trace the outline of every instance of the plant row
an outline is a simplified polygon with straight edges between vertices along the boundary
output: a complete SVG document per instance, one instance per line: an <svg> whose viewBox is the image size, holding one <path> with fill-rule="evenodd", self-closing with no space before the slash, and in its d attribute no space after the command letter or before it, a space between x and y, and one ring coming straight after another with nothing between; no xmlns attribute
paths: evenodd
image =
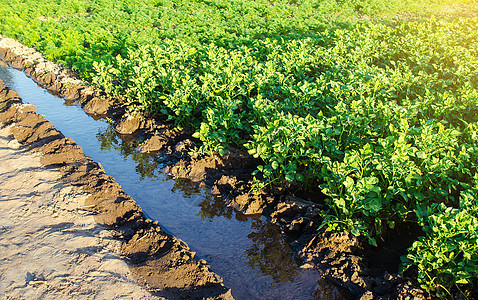
<svg viewBox="0 0 478 300"><path fill-rule="evenodd" d="M86 79L100 85L108 94L125 100L131 113L143 113L174 122L177 126L196 129L194 136L203 142L199 152L225 154L231 147L243 149L262 161L255 174L262 185L277 185L307 190L320 188L330 209L322 213L324 226L331 230L347 230L375 245L383 232L406 222L419 223L424 233L413 245L404 259L404 267L416 266L419 280L426 288L445 291L452 287L475 283L478 276L477 144L478 126L478 19L430 20L388 25L366 21L373 15L413 9L431 1L404 2L371 0L367 1L233 1L148 1L144 2L99 0L95 1L64 1L10 1L0 7L0 33L19 39L78 72Z"/></svg>
<svg viewBox="0 0 478 300"><path fill-rule="evenodd" d="M395 227L397 222L416 221L423 225L426 235L411 248L407 263L418 265L421 280L433 287L467 283L478 276L476 237L476 189L478 85L476 36L478 20L463 20L449 23L431 20L425 23L410 24L395 28L378 25L359 26L353 30L324 31L317 38L298 41L259 41L235 50L209 45L198 48L176 40L165 41L162 46L144 46L131 51L125 59L118 56L111 64L96 63L94 81L114 96L126 98L132 109L166 116L180 125L198 128L194 136L204 142L201 151L224 154L230 146L243 147L265 163L257 168L267 183L286 185L319 185L331 210L324 214L324 225L333 230L350 230L355 236L364 235L372 245L385 227ZM440 221L449 227L449 232L434 229ZM454 239L443 238L440 234L452 234ZM456 223L444 222L455 217ZM466 230L461 230L462 223L467 224Z"/></svg>
<svg viewBox="0 0 478 300"><path fill-rule="evenodd" d="M96 63L94 81L111 94L126 99L132 111L142 111L165 117L181 126L198 128L194 135L203 142L200 152L225 154L229 147L244 147L252 155L263 160L256 173L268 184L309 188L318 185L326 196L329 211L323 213L324 225L333 230L348 230L356 236L364 235L373 246L381 232L404 222L417 222L422 225L425 235L413 245L404 265L418 265L420 280L430 288L448 288L456 284L470 283L478 276L477 253L477 191L478 123L477 19L443 22L432 19L423 23L411 23L395 28L379 25L361 25L352 30L325 31L312 38L299 41L261 40L231 51L216 45L191 46L179 40L168 40L157 46L144 46L129 52L126 58L118 57L110 64Z"/></svg>

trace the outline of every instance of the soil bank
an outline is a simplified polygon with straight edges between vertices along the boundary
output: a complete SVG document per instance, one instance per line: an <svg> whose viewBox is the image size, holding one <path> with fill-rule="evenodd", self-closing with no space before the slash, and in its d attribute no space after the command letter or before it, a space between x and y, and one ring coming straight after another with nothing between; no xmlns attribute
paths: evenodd
<svg viewBox="0 0 478 300"><path fill-rule="evenodd" d="M76 102L90 115L102 116L107 115L115 121L115 131L124 134L130 134L139 131L143 134L154 134L144 146L144 151L160 151L178 159L176 164L166 167L165 172L180 178L186 178L210 186L212 194L222 197L227 204L247 214L262 213L270 218L271 222L278 225L296 252L303 261L302 268L314 268L320 271L323 278L332 282L343 292L345 298L350 297L359 299L402 299L425 298L422 291L414 287L409 278L385 266L383 262L389 263L389 251L384 251L385 247L370 250L364 242L346 233L333 233L317 230L321 222L319 212L325 208L320 202L313 199L302 199L282 190L263 192L258 195L249 193L250 187L250 175L257 163L250 156L240 151L234 152L222 157L210 156L196 158L186 155L195 144L188 134L175 131L171 126L143 116L129 116L125 114L125 107L117 100L108 98L105 94L80 80L67 70L50 62L34 49L25 46L14 40L0 37L0 57L4 58L10 65L23 71L41 85L53 92L59 94L67 100ZM135 221L127 221L128 225L115 225L128 235L128 239L136 233ZM144 246L155 254L164 252L151 246ZM141 269L145 275L157 266L153 265ZM144 239L140 233L135 239ZM125 213L132 220L136 218ZM393 259L398 257L395 252Z"/></svg>
<svg viewBox="0 0 478 300"><path fill-rule="evenodd" d="M22 103L17 93L0 82L0 202L0 295L6 298L56 298L64 296L98 299L129 298L133 299L166 297L172 299L232 299L230 292L222 283L222 279L210 271L205 261L197 262L193 253L185 243L163 231L158 223L146 218L141 209L101 167L83 154L82 149L70 139L66 138L41 116L35 113L35 106Z"/></svg>

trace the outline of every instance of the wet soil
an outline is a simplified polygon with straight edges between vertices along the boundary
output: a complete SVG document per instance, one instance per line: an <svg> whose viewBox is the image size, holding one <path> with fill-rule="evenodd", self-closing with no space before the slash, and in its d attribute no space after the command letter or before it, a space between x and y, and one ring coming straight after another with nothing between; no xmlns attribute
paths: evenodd
<svg viewBox="0 0 478 300"><path fill-rule="evenodd" d="M30 104L23 104L17 93L0 82L0 121L3 127L8 126L9 138L19 143L19 147L24 151L38 154L43 169L57 172L61 183L83 192L86 196L80 206L82 210L94 216L94 220L98 226L110 229L109 233L114 240L118 241L119 253L125 257L134 278L145 286L154 295L176 299L232 299L230 292L222 283L222 278L210 271L205 262L195 260L195 255L183 241L165 232L157 222L146 218L141 209L132 198L125 193L112 177L106 175L102 167L84 155L82 150L73 140L66 138L49 122L35 112L37 108ZM59 230L66 230L68 225L59 225Z"/></svg>
<svg viewBox="0 0 478 300"><path fill-rule="evenodd" d="M126 116L122 104L107 97L99 91L83 83L67 70L49 62L34 50L26 47L13 40L4 38L0 42L0 55L13 66L22 70L43 86L82 106L87 113L99 116L106 114L115 120L114 130L123 134L135 134L141 136L145 141L138 149L145 152L160 153L175 162L165 167L164 171L178 178L186 178L209 187L212 194L228 206L236 208L246 214L262 214L268 217L272 224L278 226L302 261L301 267L318 270L325 285L326 281L335 285L335 297L346 299L416 299L425 298L424 292L414 286L413 279L398 273L398 266L387 262L396 262L410 244L409 239L403 239L401 243L393 245L392 251L387 250L387 241L380 242L378 248L371 249L361 240L346 233L334 233L317 230L321 222L319 211L324 209L320 196L294 195L292 190L272 189L256 194L251 193L251 174L258 162L246 153L235 150L224 156L191 156L190 152L199 141L192 139L189 132L178 132L170 125L142 116ZM139 251L153 257L165 257L166 249L173 249L175 244L165 240L164 247L153 246L162 243L160 238L149 237L159 228L147 220L139 222L144 217L138 212L140 208L122 192L113 192L113 196L103 195L104 187L110 184L105 178L90 181L75 173L96 170L78 161L74 154L76 148L70 143L57 141L44 153L52 157L45 163L57 166L65 158L72 166L63 168L65 180L72 183L79 182L88 185L101 196L91 198L91 206L106 212L97 215L97 219L100 224L117 227L121 237L126 239L123 249L133 263L138 264L137 271L147 275L165 266L149 260L138 260L141 256L129 251L129 243L138 247ZM330 288L319 289L314 296L327 298ZM212 274L205 286L221 284ZM68 150L61 159L53 154L63 148ZM112 212L108 210L112 202L123 203ZM202 282L194 274L190 280L203 287ZM19 138L31 143L39 138L22 137L19 133ZM378 264L370 255L383 258L387 261ZM6 109L5 114L13 118L10 111ZM40 125L48 131L49 125ZM176 268L174 264L168 266Z"/></svg>
<svg viewBox="0 0 478 300"><path fill-rule="evenodd" d="M46 169L40 162L41 154L33 149L27 149L11 136L12 126L6 126L0 129L0 289L0 299L34 299L39 298L60 299L71 298L94 299L158 299L135 281L127 265L121 257L121 244L106 227L96 224L92 213L83 209L88 195L80 188L59 182L61 174L53 168Z"/></svg>
<svg viewBox="0 0 478 300"><path fill-rule="evenodd" d="M117 182L121 184L124 191L133 197L150 219L159 221L164 230L184 240L196 254L197 259L205 259L213 271L224 279L224 285L231 289L232 295L237 299L310 299L317 288L333 291L333 286L324 282L317 284L318 273L313 269L299 268L300 262L276 226L259 215L247 216L226 205L223 200L208 193L208 189L188 180L171 177L161 172L161 165L168 162L160 155L141 153L135 149L142 143L136 139L135 135L118 134L114 129L114 125L105 118L96 120L86 114L79 106L63 100L44 90L22 72L5 66L0 66L0 78L17 90L23 99L37 106L37 113L42 115L51 122L65 135L74 139L88 156L103 166L108 175L113 176Z"/></svg>

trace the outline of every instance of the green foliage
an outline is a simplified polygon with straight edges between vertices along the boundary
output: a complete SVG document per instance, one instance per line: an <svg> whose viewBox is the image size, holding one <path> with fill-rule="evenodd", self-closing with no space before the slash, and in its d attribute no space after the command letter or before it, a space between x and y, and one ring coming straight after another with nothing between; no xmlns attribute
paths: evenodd
<svg viewBox="0 0 478 300"><path fill-rule="evenodd" d="M104 77L100 67L96 77L106 82L98 82L112 93L130 99L131 108L166 115L180 125L200 128L194 135L203 142L202 151L224 154L231 145L244 146L250 154L264 161L255 173L262 175L267 184L308 188L313 185L320 185L330 210L322 215L329 230L348 230L356 236L365 236L374 246L384 227L394 227L397 223L413 220L413 212L423 207L437 207L437 203L456 205L459 193L472 181L476 168L478 150L476 142L477 114L477 51L472 41L477 40L477 19L464 19L448 22L432 19L424 23L412 23L393 28L381 25L359 25L353 30L340 29L318 33L315 39L291 40L260 40L233 50L214 45L190 46L179 40L164 41L164 46L141 48L125 58L118 57L110 67L111 76ZM434 284L449 285L446 278L438 276ZM422 240L431 243L436 237L429 235ZM110 82L118 82L109 88ZM423 250L412 248L410 252Z"/></svg>
<svg viewBox="0 0 478 300"><path fill-rule="evenodd" d="M415 264L418 268L418 280L425 289L436 292L444 297L452 286L461 286L472 283L478 276L478 201L476 190L471 191L462 191L460 201L460 208L447 207L443 204L434 204L425 208L419 208L416 212L426 236L420 237L409 250L409 254L403 258L405 268Z"/></svg>
<svg viewBox="0 0 478 300"><path fill-rule="evenodd" d="M418 22L393 21L394 13L436 9L444 1L320 0L291 1L151 0L142 2L101 0L53 1L0 1L0 32L35 47L51 58L77 71L84 79L93 81L111 95L124 100L130 113L141 112L173 122L179 127L194 129L194 136L203 142L199 151L223 155L232 147L244 148L253 156L262 160L254 175L258 187L269 184L306 189L320 187L329 209L323 213L323 225L330 230L348 230L356 236L363 236L374 246L384 229L405 221L419 221L426 234L410 248L408 263L419 267L419 280L430 289L448 288L470 282L476 275L476 193L474 189L478 155L478 19L453 18L445 19L425 18Z"/></svg>
<svg viewBox="0 0 478 300"><path fill-rule="evenodd" d="M284 184L296 181L308 183L316 176L314 172L320 168L321 158L325 148L333 146L323 142L327 137L324 126L324 121L320 122L309 115L304 118L288 114L280 113L275 115L263 126L254 125L254 134L251 141L245 145L249 153L257 158L259 157L264 161L264 165L260 165L258 169L265 177L270 182L277 181Z"/></svg>

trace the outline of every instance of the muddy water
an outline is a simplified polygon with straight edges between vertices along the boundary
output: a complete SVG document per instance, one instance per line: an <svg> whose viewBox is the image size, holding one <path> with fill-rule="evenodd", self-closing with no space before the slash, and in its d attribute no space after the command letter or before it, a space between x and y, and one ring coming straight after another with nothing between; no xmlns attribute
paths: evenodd
<svg viewBox="0 0 478 300"><path fill-rule="evenodd" d="M135 141L130 137L117 135L107 120L96 120L86 115L80 107L65 102L50 94L38 86L23 73L0 64L0 78L11 88L17 91L25 102L29 102L37 106L38 113L44 115L59 130L66 136L74 139L83 149L85 154L101 164L109 175L113 176L126 192L132 196L150 218L159 221L165 230L184 240L197 254L198 259L203 258L211 265L212 270L224 278L225 285L232 289L233 296L237 299L327 299L341 298L334 292L336 288L318 281L319 276L316 271L299 268L292 251L275 227L259 217L255 218L247 217L224 206L221 200L213 198L203 189L187 181L172 179L159 171L166 162L161 157L138 153L135 149Z"/></svg>

